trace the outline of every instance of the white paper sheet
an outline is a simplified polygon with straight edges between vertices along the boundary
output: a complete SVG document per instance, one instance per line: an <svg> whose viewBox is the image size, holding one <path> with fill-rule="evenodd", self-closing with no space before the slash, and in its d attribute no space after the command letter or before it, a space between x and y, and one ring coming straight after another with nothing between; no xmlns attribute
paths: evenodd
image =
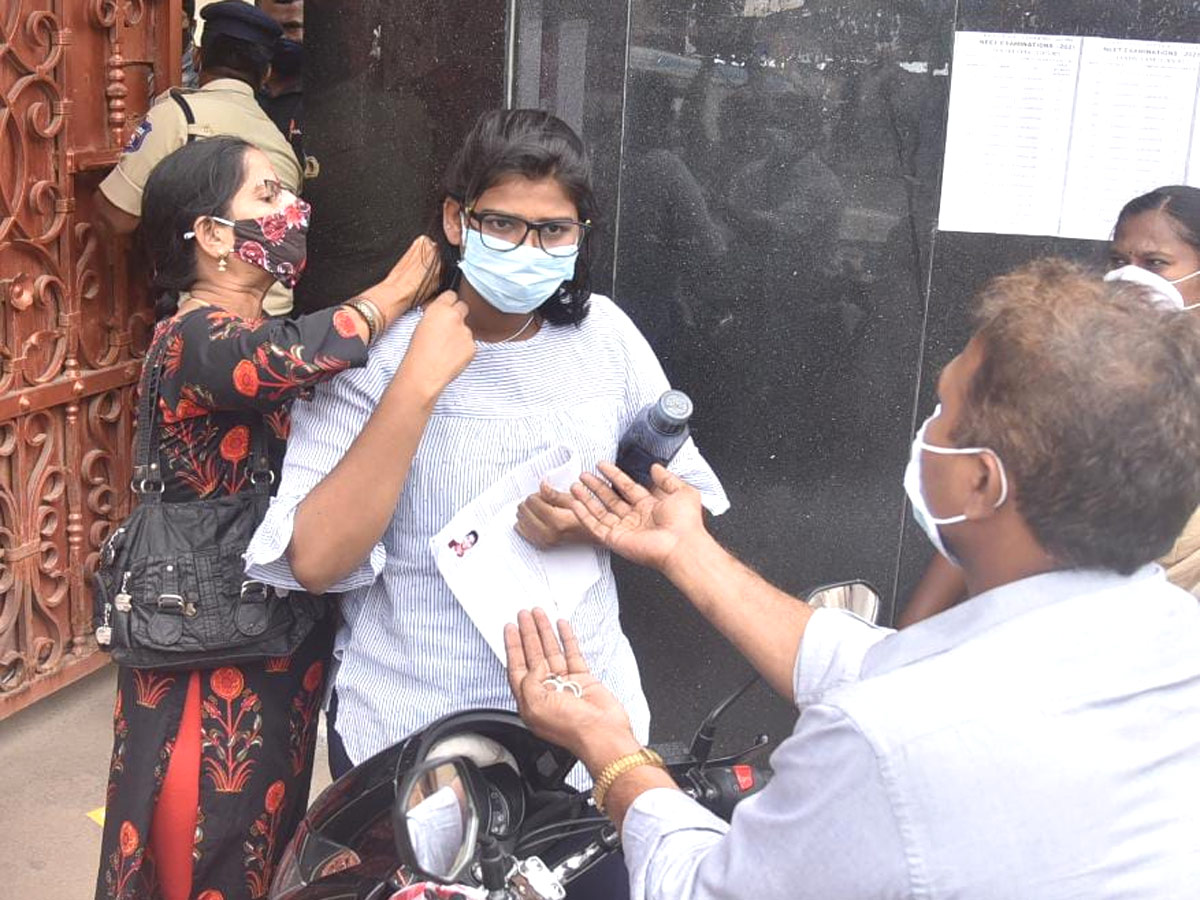
<svg viewBox="0 0 1200 900"><path fill-rule="evenodd" d="M1200 71L1200 45L1090 38L1084 41L1072 129L1071 149L1062 204L1061 236L1107 240L1121 207L1132 198L1164 184L1180 184L1185 180Z"/></svg>
<svg viewBox="0 0 1200 900"><path fill-rule="evenodd" d="M1080 37L1067 37L959 32L955 39L939 226L941 230L1006 233L1054 234L1058 230L1063 184L1068 162L1071 117L1081 41Z"/></svg>
<svg viewBox="0 0 1200 900"><path fill-rule="evenodd" d="M1165 183L1200 183L1200 129L1197 122L1197 94L1200 87L1200 44L1119 40L1106 38L961 32L956 34L939 223L940 230L1055 236L1107 240L1119 209L1132 197Z"/></svg>
<svg viewBox="0 0 1200 900"><path fill-rule="evenodd" d="M601 575L598 553L592 545L570 545L541 552L515 532L517 506L527 497L537 491L543 479L558 490L567 490L583 471L575 454L565 446L551 449L516 468L456 513L449 523L431 539L431 548L443 578L498 658L504 660L503 628L523 609L544 608L551 617L569 618L579 602Z"/></svg>

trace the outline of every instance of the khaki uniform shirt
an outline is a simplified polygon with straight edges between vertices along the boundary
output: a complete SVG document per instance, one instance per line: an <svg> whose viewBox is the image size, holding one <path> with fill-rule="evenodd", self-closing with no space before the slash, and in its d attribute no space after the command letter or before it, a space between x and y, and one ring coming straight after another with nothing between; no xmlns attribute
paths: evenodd
<svg viewBox="0 0 1200 900"><path fill-rule="evenodd" d="M151 171L165 156L187 143L190 136L202 138L224 135L241 138L256 146L267 155L282 185L298 194L303 186L302 171L290 144L258 104L250 85L235 79L216 79L194 91L182 90L196 123L189 126L180 105L166 93L159 96L131 137L116 167L100 184L100 190L111 203L128 214L140 217L143 189ZM275 282L264 300L264 311L272 315L286 314L292 307L292 292Z"/></svg>
<svg viewBox="0 0 1200 900"><path fill-rule="evenodd" d="M1200 510L1197 510L1188 521L1172 549L1160 562L1166 570L1168 579L1174 584L1200 598Z"/></svg>

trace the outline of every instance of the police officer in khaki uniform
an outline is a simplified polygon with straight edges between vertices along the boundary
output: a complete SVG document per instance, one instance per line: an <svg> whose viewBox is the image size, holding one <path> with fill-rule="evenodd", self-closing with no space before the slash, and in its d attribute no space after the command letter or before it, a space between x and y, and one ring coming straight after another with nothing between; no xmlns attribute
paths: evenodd
<svg viewBox="0 0 1200 900"><path fill-rule="evenodd" d="M269 73L271 57L283 29L263 12L239 0L219 0L200 11L205 24L200 51L200 87L196 90L173 89L158 97L139 127L134 131L115 169L101 182L98 210L101 221L115 234L130 234L137 226L141 211L142 190L151 170L162 158L192 140L219 135L235 136L254 144L267 155L282 185L298 195L303 185L302 169L289 142L259 106L255 93ZM275 316L288 313L292 306L292 293L276 283L264 300L264 311Z"/></svg>

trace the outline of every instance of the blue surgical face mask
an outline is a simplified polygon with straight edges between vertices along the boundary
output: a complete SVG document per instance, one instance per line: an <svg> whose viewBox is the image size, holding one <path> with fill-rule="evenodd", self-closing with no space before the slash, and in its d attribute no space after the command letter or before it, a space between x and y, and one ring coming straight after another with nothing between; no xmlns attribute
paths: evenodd
<svg viewBox="0 0 1200 900"><path fill-rule="evenodd" d="M463 233L464 237L462 258L457 265L472 286L487 302L501 312L515 314L529 314L546 302L557 291L561 284L574 276L577 256L554 257L528 242L509 250L497 250L484 246L479 231L467 227L464 221Z"/></svg>
<svg viewBox="0 0 1200 900"><path fill-rule="evenodd" d="M995 452L988 448L949 448L928 444L924 438L929 422L941 415L940 403L917 432L912 443L909 460L904 477L904 486L916 521L939 552L953 564L958 565L957 561L948 550L940 533L939 526L964 522L967 518L965 514L937 518L929 508L924 495L921 474L921 455L922 451L945 455L967 455L989 453L996 459L1001 478L1001 493L994 507L999 508L1007 500L1008 488L1007 479L1003 463Z"/></svg>

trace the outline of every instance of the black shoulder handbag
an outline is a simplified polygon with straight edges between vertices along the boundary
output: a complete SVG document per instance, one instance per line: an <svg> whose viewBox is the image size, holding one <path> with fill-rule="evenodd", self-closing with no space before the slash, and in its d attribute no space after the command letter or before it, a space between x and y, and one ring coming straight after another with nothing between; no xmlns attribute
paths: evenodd
<svg viewBox="0 0 1200 900"><path fill-rule="evenodd" d="M163 478L152 443L155 437L160 373L166 342L160 340L147 356L142 376L132 488L140 504L102 545L97 570L93 576L96 641L121 665L142 668L206 668L291 654L327 612L324 599L304 592L284 593L245 576L243 554L270 501L271 470L267 451L267 424L261 421L252 426L251 488L230 496L186 502L163 502Z"/></svg>

